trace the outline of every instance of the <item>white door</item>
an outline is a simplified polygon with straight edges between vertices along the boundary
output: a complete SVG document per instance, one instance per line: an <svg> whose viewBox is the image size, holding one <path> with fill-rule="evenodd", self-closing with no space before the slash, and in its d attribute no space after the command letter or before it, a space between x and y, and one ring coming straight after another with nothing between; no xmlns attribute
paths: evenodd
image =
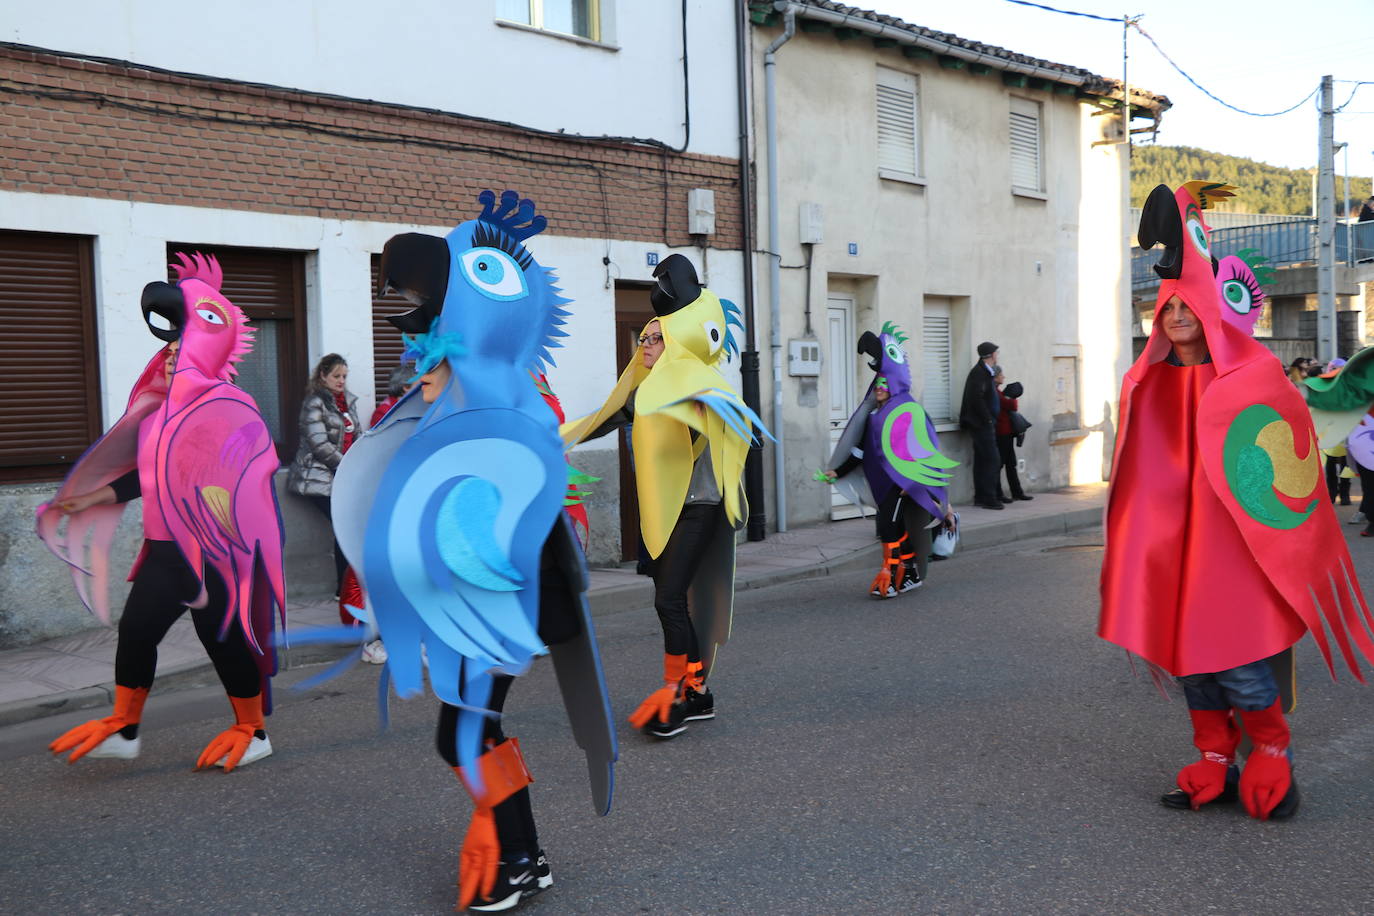
<svg viewBox="0 0 1374 916"><path fill-rule="evenodd" d="M855 399L855 381L856 343L853 324L854 303L851 298L831 295L828 299L828 331L829 335L827 356L829 429L829 449L826 459L833 453L847 421L857 406ZM856 517L860 511L832 489L831 519L842 519Z"/></svg>

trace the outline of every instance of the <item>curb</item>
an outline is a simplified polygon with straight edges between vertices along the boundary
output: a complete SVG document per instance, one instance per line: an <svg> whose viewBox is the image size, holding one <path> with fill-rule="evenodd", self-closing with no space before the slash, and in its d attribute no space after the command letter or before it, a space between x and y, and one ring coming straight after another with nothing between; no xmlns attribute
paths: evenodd
<svg viewBox="0 0 1374 916"><path fill-rule="evenodd" d="M1002 524L967 528L961 535L960 550L975 550L996 547L1030 538L1064 534L1101 524L1102 507L1093 506L1053 515L1007 521ZM18 700L0 706L0 728L77 710L107 706L112 703L114 683L110 683ZM759 573L736 581L736 592L763 588L778 584L854 572L872 565L876 556L872 548L866 547L818 564ZM605 588L588 597L593 618L652 606L654 586L646 576L642 582ZM157 687L161 691L210 686L218 683L209 659L184 663L158 672ZM282 671L342 658L350 649L341 646L315 645L280 650L279 667Z"/></svg>

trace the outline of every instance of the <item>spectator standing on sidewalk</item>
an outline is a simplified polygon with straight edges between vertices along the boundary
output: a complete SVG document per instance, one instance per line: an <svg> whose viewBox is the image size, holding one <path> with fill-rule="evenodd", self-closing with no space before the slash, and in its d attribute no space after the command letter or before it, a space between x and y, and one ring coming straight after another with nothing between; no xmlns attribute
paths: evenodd
<svg viewBox="0 0 1374 916"><path fill-rule="evenodd" d="M979 360L968 373L963 393L959 423L970 432L973 449L974 503L981 508L999 510L1004 508L997 495L1000 461L996 439L996 422L1001 406L993 380L996 356L999 349L995 343L984 341L976 347Z"/></svg>
<svg viewBox="0 0 1374 916"><path fill-rule="evenodd" d="M1020 483L1017 468L1016 448L1024 439L1024 431L1018 432L1013 426L1013 414L1018 414L1018 400L1024 391L1021 383L1015 382L1003 389L1005 371L998 365L994 379L999 399L999 412L996 422L996 437L1001 471L1005 472L1011 497L1004 495L1001 486L1001 472L998 476L997 495L999 502L1007 505L1014 500L1029 501L1034 498L1025 493Z"/></svg>

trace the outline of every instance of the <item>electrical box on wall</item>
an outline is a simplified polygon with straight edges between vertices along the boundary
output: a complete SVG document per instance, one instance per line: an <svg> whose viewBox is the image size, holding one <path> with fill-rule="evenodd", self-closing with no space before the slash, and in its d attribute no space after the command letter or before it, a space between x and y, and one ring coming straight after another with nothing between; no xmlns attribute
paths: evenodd
<svg viewBox="0 0 1374 916"><path fill-rule="evenodd" d="M799 243L804 244L817 244L823 242L823 213L821 203L801 203L799 209Z"/></svg>
<svg viewBox="0 0 1374 916"><path fill-rule="evenodd" d="M715 231L715 208L714 191L710 189L695 188L690 190L688 194L688 232L692 235L712 235Z"/></svg>
<svg viewBox="0 0 1374 916"><path fill-rule="evenodd" d="M821 352L819 342L814 339L794 339L789 341L788 371L790 376L811 377L819 376L821 365Z"/></svg>

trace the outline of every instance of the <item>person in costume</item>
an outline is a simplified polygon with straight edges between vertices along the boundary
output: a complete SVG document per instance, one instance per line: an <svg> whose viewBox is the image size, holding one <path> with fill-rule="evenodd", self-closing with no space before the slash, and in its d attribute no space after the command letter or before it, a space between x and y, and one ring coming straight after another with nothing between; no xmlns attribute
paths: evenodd
<svg viewBox="0 0 1374 916"><path fill-rule="evenodd" d="M1157 271L1162 279L1151 338L1124 380L1120 397L1120 424L1108 501L1098 634L1181 681L1201 758L1183 768L1162 803L1184 809L1240 798L1250 816L1261 819L1289 817L1298 807L1299 795L1290 762L1290 732L1284 713L1292 694L1292 646L1310 629L1334 677L1327 628L1348 665L1362 681L1355 654L1374 659L1374 646L1364 628L1372 620L1322 483L1320 452L1309 412L1272 353L1222 315L1204 210L1232 193L1228 186L1195 180L1173 192L1160 185L1146 199L1138 234L1142 247L1165 246ZM1236 779L1241 728L1255 744Z"/></svg>
<svg viewBox="0 0 1374 916"><path fill-rule="evenodd" d="M1328 456L1341 453L1355 465L1355 471L1361 480L1362 500L1358 511L1349 522L1366 524L1361 536L1374 536L1374 523L1369 512L1374 495L1374 433L1374 347L1362 349L1333 370L1304 380L1302 388L1317 431L1318 443Z"/></svg>
<svg viewBox="0 0 1374 916"><path fill-rule="evenodd" d="M959 464L940 453L934 422L911 394L910 367L903 347L906 337L889 321L877 335L867 330L860 338L857 352L868 355L875 374L863 401L849 420L826 469L817 478L834 484L855 505L874 507L878 538L882 544L882 563L869 591L873 597L890 598L922 586L931 549L929 528L952 519L947 497L948 471ZM863 476L850 474L862 466Z"/></svg>
<svg viewBox="0 0 1374 916"><path fill-rule="evenodd" d="M547 225L531 201L485 191L479 197L483 211L442 238L411 233L389 240L380 259L383 290L395 289L418 307L390 320L407 335L407 358L415 358L419 381L345 457L335 477L333 515L337 537L360 576L366 607L358 612L377 627L389 651L386 674L403 697L422 691L425 677L441 702L436 747L474 801L474 814L461 850L458 906L485 912L506 910L552 885L552 874L537 835L528 786L532 780L516 738L504 734L501 715L511 684L539 655L551 654L575 738L585 752L596 811L609 811L617 752L610 708L586 599L587 572L574 526L564 510L570 476L557 431L558 416L536 384L567 315L552 271L538 264L522 243Z"/></svg>
<svg viewBox="0 0 1374 916"><path fill-rule="evenodd" d="M719 646L728 640L732 612L736 530L748 515L741 476L755 427L768 436L759 417L745 405L716 367L738 347L729 330L739 324L737 307L702 286L689 259L674 253L657 265L651 301L656 316L641 332L638 349L603 406L594 413L561 426L563 441L570 446L630 424L643 542L654 562L655 606L664 633L664 686L652 692L629 718L630 723L656 738L672 738L686 729L686 722L714 718L714 697L706 685Z"/></svg>
<svg viewBox="0 0 1374 916"><path fill-rule="evenodd" d="M158 644L187 607L233 708L236 724L213 739L199 757L197 769L216 764L227 772L272 754L263 719L270 711L269 679L276 671L273 618L284 613L283 533L272 480L279 463L269 432L251 396L231 383L235 365L251 348L252 333L242 312L221 294L222 273L214 257L177 255L177 283L153 282L143 289L142 312L150 331L167 344L148 363L133 388L125 414L77 461L53 500L38 509L37 534L70 567L82 602L108 624L108 554L125 502L142 496L144 544L130 576L132 584L117 631L114 714L73 728L50 744L53 754L131 759L139 754L141 713L155 676Z"/></svg>

